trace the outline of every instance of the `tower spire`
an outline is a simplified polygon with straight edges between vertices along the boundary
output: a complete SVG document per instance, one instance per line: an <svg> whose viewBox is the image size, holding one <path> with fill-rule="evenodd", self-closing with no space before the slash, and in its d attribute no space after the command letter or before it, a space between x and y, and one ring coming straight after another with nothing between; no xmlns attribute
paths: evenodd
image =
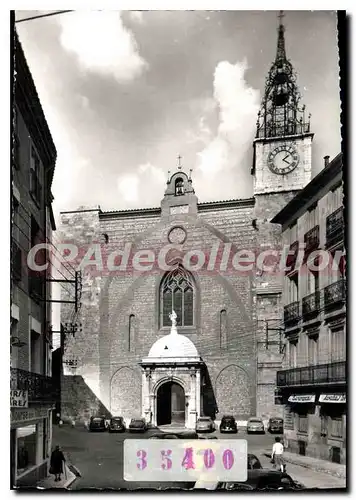
<svg viewBox="0 0 356 500"><path fill-rule="evenodd" d="M284 34L285 30L283 23L284 12L280 11L278 16L279 20L278 33L278 40L277 45L276 62L281 60L281 62L286 59L285 42Z"/></svg>
<svg viewBox="0 0 356 500"><path fill-rule="evenodd" d="M305 121L303 108L300 107L300 96L296 82L296 76L292 65L286 56L285 45L285 27L283 23L284 14L281 10L278 15L279 21L276 58L271 67L266 80L265 91L257 123L257 138L283 137L291 135L305 134L310 132L310 122Z"/></svg>

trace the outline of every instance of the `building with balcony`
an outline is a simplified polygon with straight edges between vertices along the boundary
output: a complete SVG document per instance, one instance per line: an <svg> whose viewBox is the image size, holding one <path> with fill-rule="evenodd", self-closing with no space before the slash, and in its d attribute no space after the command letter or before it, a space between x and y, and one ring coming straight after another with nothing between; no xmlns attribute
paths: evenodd
<svg viewBox="0 0 356 500"><path fill-rule="evenodd" d="M346 314L345 248L344 238L342 157L340 153L331 161L325 156L325 168L274 217L273 222L282 224L283 244L290 248L285 270L283 296L284 308L284 331L286 346L283 370L277 371L277 388L284 405L285 439L288 450L298 453L339 463L346 463L346 334L345 330Z"/></svg>
<svg viewBox="0 0 356 500"><path fill-rule="evenodd" d="M12 216L11 239L11 325L10 342L11 378L10 395L11 417L11 487L25 485L34 485L38 480L47 475L49 458L51 451L51 432L52 412L57 396L57 386L51 376L51 330L50 326L51 312L49 300L51 292L49 278L51 271L37 272L30 270L27 265L27 257L30 249L35 243L51 242L51 233L55 228L52 206L51 186L56 158L56 150L20 43L15 32L13 41L14 67L14 88L12 140ZM46 263L46 252L37 255L36 263Z"/></svg>

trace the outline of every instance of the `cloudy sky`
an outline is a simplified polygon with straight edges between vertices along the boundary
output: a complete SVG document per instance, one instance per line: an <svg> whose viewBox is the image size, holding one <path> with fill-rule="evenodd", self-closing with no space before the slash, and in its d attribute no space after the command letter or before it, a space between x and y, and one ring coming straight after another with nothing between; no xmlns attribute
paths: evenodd
<svg viewBox="0 0 356 500"><path fill-rule="evenodd" d="M58 153L58 157L53 186L56 214L60 210L72 210L81 205L89 206L98 205L105 210L158 206L163 195L168 171L174 171L180 153L185 170L193 169L193 183L200 202L252 196L252 180L250 173L256 118L268 70L275 56L277 37L277 12L247 11L163 11L134 12L103 11L99 12L75 12L17 24L17 28ZM340 111L336 13L329 11L285 11L287 55L297 72L299 87L308 110L312 115L312 129L314 133L313 170L315 175L323 166L323 155L335 156L340 150ZM16 11L16 20L35 15L37 11Z"/></svg>

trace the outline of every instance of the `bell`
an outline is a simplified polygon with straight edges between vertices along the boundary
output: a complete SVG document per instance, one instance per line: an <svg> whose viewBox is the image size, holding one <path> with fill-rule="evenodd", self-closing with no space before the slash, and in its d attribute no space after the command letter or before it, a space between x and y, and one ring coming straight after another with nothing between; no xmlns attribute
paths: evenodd
<svg viewBox="0 0 356 500"><path fill-rule="evenodd" d="M273 103L274 101L275 106L282 106L286 104L288 100L288 93L287 93L283 91L283 92L275 94L273 98Z"/></svg>
<svg viewBox="0 0 356 500"><path fill-rule="evenodd" d="M283 84L287 82L287 76L285 72L278 72L274 78L274 83L278 85L279 85Z"/></svg>

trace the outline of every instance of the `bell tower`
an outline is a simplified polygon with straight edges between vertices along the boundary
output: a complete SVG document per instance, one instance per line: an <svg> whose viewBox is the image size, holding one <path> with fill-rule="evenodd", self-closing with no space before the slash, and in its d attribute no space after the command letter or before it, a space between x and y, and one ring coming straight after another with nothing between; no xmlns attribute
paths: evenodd
<svg viewBox="0 0 356 500"><path fill-rule="evenodd" d="M181 161L181 157L179 154L178 159L178 165L177 170L172 174L169 172L166 189L163 200L161 202L161 218L168 219L185 214L190 216L197 215L197 206L198 200L193 187L191 175L192 171L191 169L189 176L186 174L182 168Z"/></svg>
<svg viewBox="0 0 356 500"><path fill-rule="evenodd" d="M306 116L305 106L301 106L301 99L297 86L295 73L292 64L286 57L285 42L285 28L283 22L284 13L280 12L279 19L276 57L272 64L266 79L265 90L258 116L254 150L253 164L251 172L254 178L254 196L255 200L254 221L256 248L258 253L269 250L278 250L281 245L281 226L269 222L311 179L311 155L313 135L310 131L310 115ZM283 406L276 404L275 386L276 373L282 366L284 352L281 345L281 327L283 319L282 287L283 279L279 272L270 273L257 268L255 277L256 295L257 382L256 395L256 404L257 414L267 418L273 415L283 416Z"/></svg>
<svg viewBox="0 0 356 500"><path fill-rule="evenodd" d="M306 116L305 105L301 106L301 98L296 81L296 76L292 64L286 57L285 40L285 28L283 22L284 13L280 11L279 18L278 35L276 57L272 64L266 79L264 95L258 115L256 137L254 141L254 155L251 173L254 177L254 195L280 194L285 196L274 196L274 204L277 203L275 214L293 196L311 180L311 151L313 135L310 131L310 114ZM269 213L269 218L273 217L274 213ZM291 193L288 197L287 193Z"/></svg>

